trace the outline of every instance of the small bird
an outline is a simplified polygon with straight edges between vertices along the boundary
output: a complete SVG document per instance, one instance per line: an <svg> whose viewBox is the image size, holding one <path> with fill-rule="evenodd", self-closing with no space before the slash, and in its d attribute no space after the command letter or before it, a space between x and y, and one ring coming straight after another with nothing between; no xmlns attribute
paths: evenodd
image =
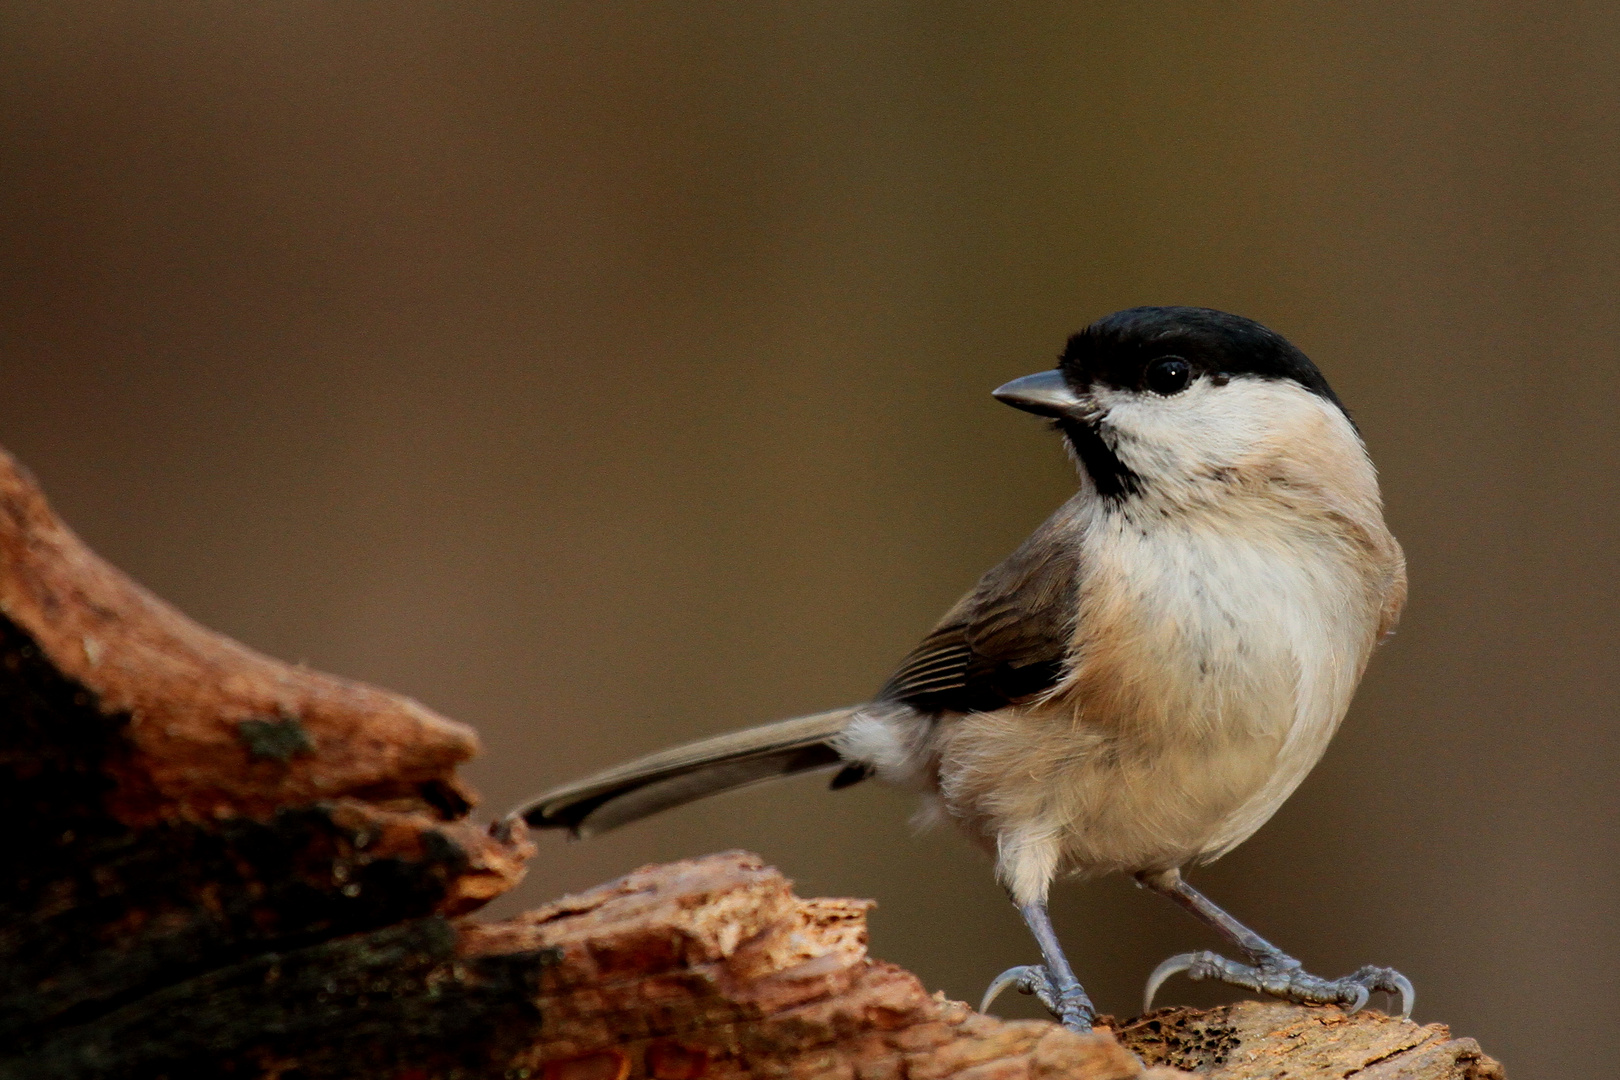
<svg viewBox="0 0 1620 1080"><path fill-rule="evenodd" d="M981 1012L1008 986L1033 994L1070 1030L1089 1031L1096 1011L1062 951L1048 914L1048 890L1057 877L1128 872L1214 929L1242 958L1197 951L1167 959L1147 980L1146 1008L1165 979L1181 972L1298 1002L1363 1007L1373 991L1399 996L1406 1016L1416 998L1410 981L1392 969L1369 966L1341 979L1321 979L1188 885L1181 872L1227 854L1266 822L1318 761L1343 718L1375 646L1393 630L1407 594L1404 555L1385 525L1376 474L1356 426L1316 366L1286 339L1250 319L1200 307L1139 307L1108 315L1068 339L1057 369L1013 380L993 392L998 401L1049 419L1077 463L1080 490L948 612L868 703L736 732L652 755L538 796L511 813L532 825L588 836L715 793L810 770L834 770L834 790L873 777L919 791L926 815L954 821L993 855L997 874L1037 942L1042 963L1012 968L991 982Z"/></svg>

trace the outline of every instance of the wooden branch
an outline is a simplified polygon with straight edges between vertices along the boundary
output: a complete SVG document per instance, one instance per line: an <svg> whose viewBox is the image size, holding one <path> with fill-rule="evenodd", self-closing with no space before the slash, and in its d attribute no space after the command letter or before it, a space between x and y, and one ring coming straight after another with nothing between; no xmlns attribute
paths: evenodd
<svg viewBox="0 0 1620 1080"><path fill-rule="evenodd" d="M505 922L478 923L465 914L517 883L532 849L521 830L489 832L466 819L475 798L453 771L477 749L474 733L401 697L265 658L184 618L94 555L53 516L27 476L0 451L0 812L9 826L0 853L0 1078L352 1077L576 1080L823 1075L876 1080L1172 1077L1182 1068L1221 1077L1340 1077L1493 1080L1501 1070L1469 1040L1379 1015L1250 1003L1212 1011L1168 1010L1086 1037L1041 1021L999 1021L927 992L911 974L867 957L864 901L797 899L783 876L741 852L644 870Z"/></svg>

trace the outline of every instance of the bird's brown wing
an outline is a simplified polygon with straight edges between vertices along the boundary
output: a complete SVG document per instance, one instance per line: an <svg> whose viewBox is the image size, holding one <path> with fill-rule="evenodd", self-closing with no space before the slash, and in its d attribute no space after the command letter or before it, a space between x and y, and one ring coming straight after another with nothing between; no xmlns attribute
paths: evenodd
<svg viewBox="0 0 1620 1080"><path fill-rule="evenodd" d="M1076 506L1072 501L1052 516L1007 559L987 573L910 654L878 695L880 700L903 702L928 713L990 711L1035 695L1053 686L1064 674L1074 633L1079 564L1073 521Z"/></svg>

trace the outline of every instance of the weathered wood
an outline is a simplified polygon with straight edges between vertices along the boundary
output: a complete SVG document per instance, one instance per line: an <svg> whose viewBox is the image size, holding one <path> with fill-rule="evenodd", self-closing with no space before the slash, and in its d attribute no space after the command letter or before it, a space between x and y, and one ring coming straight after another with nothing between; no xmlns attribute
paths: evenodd
<svg viewBox="0 0 1620 1080"><path fill-rule="evenodd" d="M472 731L395 695L268 659L189 621L95 556L54 517L27 476L0 451L0 813L9 828L0 850L0 1078L352 1077L586 1080L767 1076L997 1080L1018 1077L1137 1078L1191 1069L1225 1078L1273 1076L1493 1080L1501 1071L1469 1040L1375 1014L1254 1003L1209 1011L1167 1010L1089 1037L1041 1021L999 1021L927 992L913 976L867 956L864 901L798 899L784 878L752 855L733 853L648 869L504 922L478 923L466 914L517 883L533 850L522 830L485 830L467 820L474 798L454 771L477 747Z"/></svg>
<svg viewBox="0 0 1620 1080"><path fill-rule="evenodd" d="M972 1013L966 1006L927 993L915 976L866 955L866 901L834 899L799 900L781 875L748 853L732 853L644 870L502 923L467 926L464 946L471 957L555 948L559 959L541 973L538 1000L544 1020L533 1044L513 1064L536 1075L576 1078L630 1074L675 1079L700 1075L720 1080L753 1075L888 1078L1067 1076L1120 1080L1143 1075L1141 1064L1107 1035L1077 1036L1045 1021L1002 1021Z"/></svg>
<svg viewBox="0 0 1620 1080"><path fill-rule="evenodd" d="M26 474L0 452L0 818L10 825L0 852L0 1075L97 1075L63 1065L63 1046L91 1056L99 1035L199 978L217 977L272 953L292 953L350 935L468 911L517 883L529 848L521 838L501 842L464 820L472 797L453 772L478 746L473 732L396 695L272 660L191 622L93 554L54 516ZM120 1053L143 1041L150 1061L163 1060L158 1048L201 1021L190 1009L170 1011L139 1036L120 1035ZM100 1076L134 1076L111 1067Z"/></svg>
<svg viewBox="0 0 1620 1080"><path fill-rule="evenodd" d="M1122 1042L1148 1063L1194 1072L1218 1080L1267 1080L1356 1077L1360 1080L1503 1080L1501 1064L1483 1054L1475 1039L1453 1039L1445 1024L1422 1025L1369 1012L1352 1017L1337 1008L1304 1008L1281 1002L1244 1002L1211 1010L1165 1009L1121 1025L1117 1033Z"/></svg>

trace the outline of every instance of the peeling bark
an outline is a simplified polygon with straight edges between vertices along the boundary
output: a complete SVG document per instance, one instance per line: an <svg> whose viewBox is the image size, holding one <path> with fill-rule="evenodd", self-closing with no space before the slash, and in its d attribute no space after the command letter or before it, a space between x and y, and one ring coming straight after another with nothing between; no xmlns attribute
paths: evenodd
<svg viewBox="0 0 1620 1080"><path fill-rule="evenodd" d="M504 922L478 923L466 914L517 883L533 850L522 831L486 830L467 819L476 798L454 772L477 748L474 732L397 695L272 660L191 622L93 554L55 518L25 473L0 451L0 813L12 824L0 853L0 1078L217 1077L598 1080L819 1076L860 1078L1169 1078L1186 1069L1217 1077L1363 1077L1367 1080L1495 1080L1502 1072L1471 1040L1375 1014L1252 1003L1208 1011L1168 1010L1085 1037L1040 1021L999 1021L927 992L911 974L866 956L865 901L796 898L786 880L754 856L737 852L645 870Z"/></svg>
<svg viewBox="0 0 1620 1080"><path fill-rule="evenodd" d="M1335 1007L1302 1007L1280 1002L1245 1002L1209 1010L1163 1009L1120 1026L1117 1037L1146 1062L1193 1072L1219 1080L1271 1080L1275 1078L1357 1077L1361 1080L1503 1080L1502 1065L1485 1055L1473 1038L1454 1039L1444 1024L1421 1025L1368 1011L1352 1017Z"/></svg>

